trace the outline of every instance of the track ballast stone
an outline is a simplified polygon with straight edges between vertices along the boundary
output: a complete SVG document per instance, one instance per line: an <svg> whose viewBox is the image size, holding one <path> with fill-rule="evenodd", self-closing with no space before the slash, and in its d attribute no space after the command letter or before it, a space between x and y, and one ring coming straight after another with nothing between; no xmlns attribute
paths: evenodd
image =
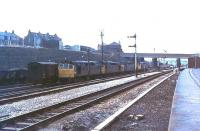
<svg viewBox="0 0 200 131"><path fill-rule="evenodd" d="M113 114L119 109L123 107L129 102L135 98L140 94L146 90L148 89L159 81L163 79L167 76L169 76L169 74L168 74L161 76L158 78L133 88L132 89L125 92L117 95L107 100L102 101L91 107L85 110L66 116L61 119L54 122L50 124L45 127L40 127L40 130L38 131L87 131L91 130L95 127L100 123Z"/></svg>
<svg viewBox="0 0 200 131"><path fill-rule="evenodd" d="M166 81L157 87L156 87L140 100L132 106L126 111L116 120L109 126L104 130L107 131L116 131L120 130L125 131L133 131L131 130L138 131L147 131L145 130L152 131L167 131L168 129L169 120L170 116L171 108L174 92L176 85L176 81L178 77L178 75L174 75ZM143 119L139 120L134 119L134 116L131 120L130 118L130 114L131 115L135 116L139 114L144 115Z"/></svg>

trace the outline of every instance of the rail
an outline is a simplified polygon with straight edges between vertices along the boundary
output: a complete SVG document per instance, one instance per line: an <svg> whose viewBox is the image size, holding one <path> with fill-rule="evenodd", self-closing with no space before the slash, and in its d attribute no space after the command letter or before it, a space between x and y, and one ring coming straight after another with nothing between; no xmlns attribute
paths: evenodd
<svg viewBox="0 0 200 131"><path fill-rule="evenodd" d="M36 127L57 119L69 114L79 111L91 106L101 100L103 100L111 97L125 91L130 89L145 82L149 81L169 72L163 72L156 74L142 78L137 79L133 81L120 85L109 88L99 91L89 94L73 99L69 100L50 106L46 107L18 116L4 120L0 122L0 130L28 130L36 128Z"/></svg>

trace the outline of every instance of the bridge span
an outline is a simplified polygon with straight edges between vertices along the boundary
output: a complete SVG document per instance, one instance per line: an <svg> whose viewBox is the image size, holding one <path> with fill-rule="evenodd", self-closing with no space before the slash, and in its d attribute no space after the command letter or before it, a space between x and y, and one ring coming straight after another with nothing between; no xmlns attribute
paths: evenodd
<svg viewBox="0 0 200 131"><path fill-rule="evenodd" d="M137 53L137 57L152 58L176 58L187 59L193 56L195 56L195 54L183 54L169 53ZM122 53L121 55L122 57L126 57L130 58L134 57L134 53Z"/></svg>

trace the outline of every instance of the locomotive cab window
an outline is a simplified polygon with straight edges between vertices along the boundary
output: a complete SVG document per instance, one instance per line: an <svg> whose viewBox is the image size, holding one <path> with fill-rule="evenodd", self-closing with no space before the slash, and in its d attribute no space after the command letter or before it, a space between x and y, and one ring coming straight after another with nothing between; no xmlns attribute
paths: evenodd
<svg viewBox="0 0 200 131"><path fill-rule="evenodd" d="M59 64L59 68L62 69L73 69L74 66L71 64Z"/></svg>

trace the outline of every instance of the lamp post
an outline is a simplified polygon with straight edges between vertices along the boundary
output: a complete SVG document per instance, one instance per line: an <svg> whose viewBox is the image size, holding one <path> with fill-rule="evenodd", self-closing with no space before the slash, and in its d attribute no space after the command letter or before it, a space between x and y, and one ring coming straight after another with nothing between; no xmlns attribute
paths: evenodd
<svg viewBox="0 0 200 131"><path fill-rule="evenodd" d="M131 46L128 47L134 47L135 49L135 75L137 78L137 52L136 39L136 34L133 36L128 36L128 38L135 38L135 44Z"/></svg>

